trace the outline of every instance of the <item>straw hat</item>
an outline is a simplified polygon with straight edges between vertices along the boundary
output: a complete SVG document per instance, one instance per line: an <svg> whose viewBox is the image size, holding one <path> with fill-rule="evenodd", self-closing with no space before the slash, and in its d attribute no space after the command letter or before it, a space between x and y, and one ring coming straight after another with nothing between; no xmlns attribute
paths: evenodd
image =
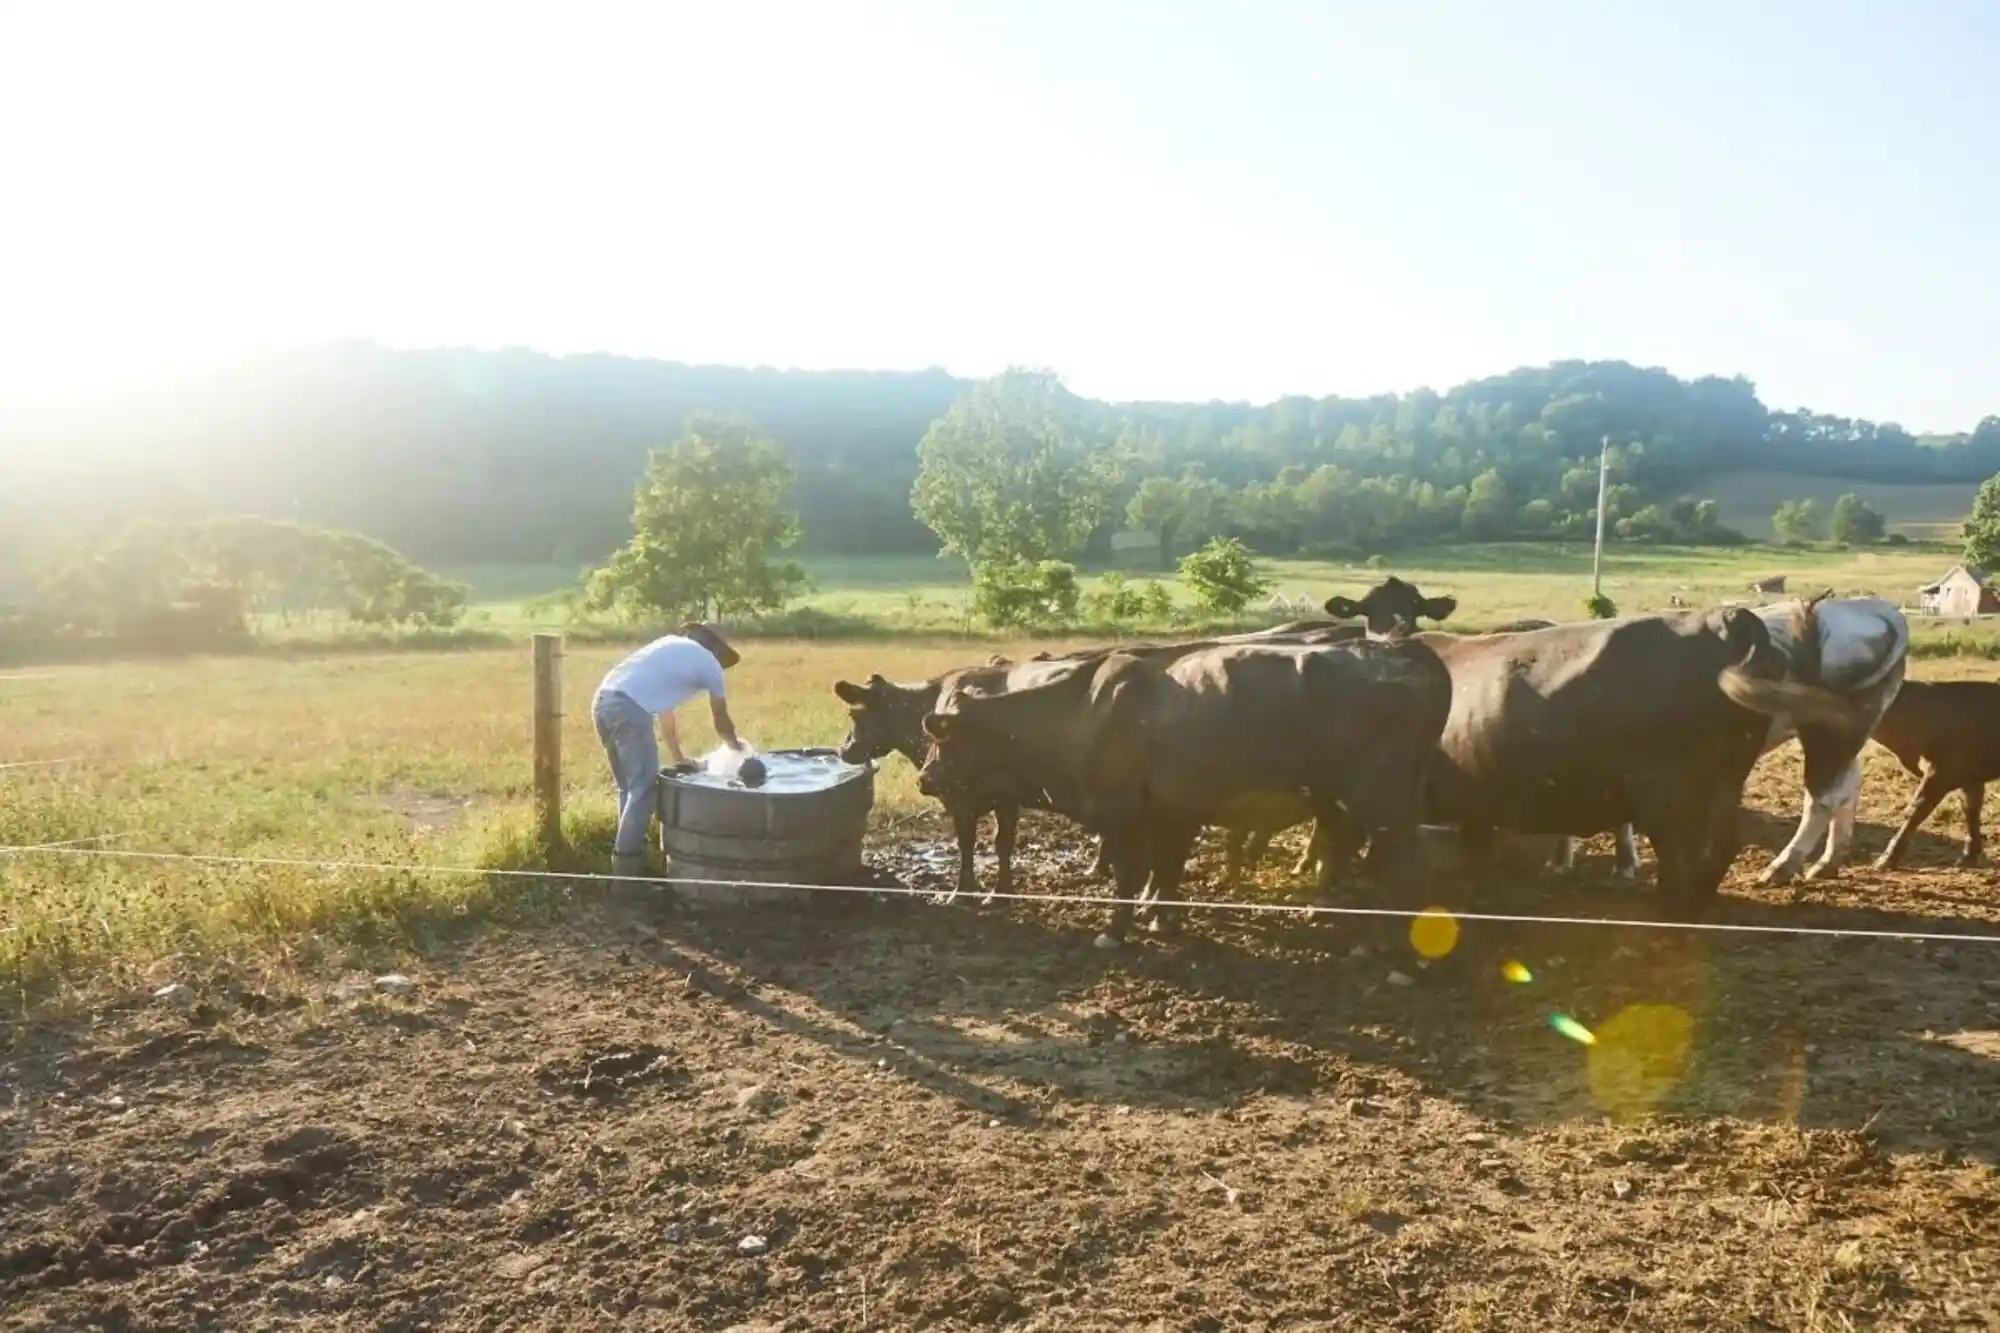
<svg viewBox="0 0 2000 1333"><path fill-rule="evenodd" d="M679 626L678 633L699 643L716 657L723 668L731 668L740 661L740 656L716 627L705 622L689 621Z"/></svg>

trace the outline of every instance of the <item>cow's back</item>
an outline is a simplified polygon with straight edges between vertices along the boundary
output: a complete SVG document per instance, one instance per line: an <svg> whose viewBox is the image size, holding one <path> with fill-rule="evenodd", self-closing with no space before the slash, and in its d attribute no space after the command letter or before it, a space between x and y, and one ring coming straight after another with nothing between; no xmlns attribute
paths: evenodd
<svg viewBox="0 0 2000 1333"><path fill-rule="evenodd" d="M1451 679L1434 653L1420 647L1357 640L1330 645L1292 643L1227 645L1190 654L1161 669L1165 687L1155 694L1147 720L1156 776L1184 773L1188 781L1224 788L1249 789L1312 786L1323 781L1327 761L1361 765L1371 756L1393 747L1404 761L1414 761L1435 747L1449 709Z"/></svg>
<svg viewBox="0 0 2000 1333"><path fill-rule="evenodd" d="M1417 637L1435 648L1452 675L1452 702L1433 773L1433 795L1445 823L1497 808L1511 817L1494 822L1533 831L1537 807L1616 806L1618 780L1655 762L1670 764L1721 739L1761 733L1764 721L1730 704L1716 683L1720 671L1739 662L1744 649L1727 641L1707 612L1572 623L1520 633L1472 637L1431 632Z"/></svg>

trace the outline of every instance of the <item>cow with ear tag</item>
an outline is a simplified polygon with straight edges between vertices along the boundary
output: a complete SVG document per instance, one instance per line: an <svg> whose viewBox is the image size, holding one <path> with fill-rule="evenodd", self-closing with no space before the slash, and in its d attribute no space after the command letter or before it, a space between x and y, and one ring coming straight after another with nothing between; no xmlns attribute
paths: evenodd
<svg viewBox="0 0 2000 1333"><path fill-rule="evenodd" d="M917 683L893 683L877 672L860 684L842 680L835 683L833 691L849 711L850 732L838 751L843 761L858 764L900 754L915 767L922 767L929 746L921 725L947 688L962 687L976 691L1002 688L1013 663L997 655L982 666L963 668ZM960 893L981 894L975 863L980 819L990 811L995 819L996 879L992 893L1011 893L1021 801L1010 798L981 799L952 793L941 800L952 820L959 861L957 880L946 901L954 900ZM1109 872L1101 842L1092 873L1100 878Z"/></svg>
<svg viewBox="0 0 2000 1333"><path fill-rule="evenodd" d="M1034 797L1103 836L1117 884L1112 921L1099 945L1113 947L1130 927L1135 903L1148 892L1168 929L1191 845L1200 829L1270 819L1274 807L1295 806L1290 821L1343 814L1374 839L1369 863L1409 890L1424 879L1417 842L1423 775L1448 712L1451 681L1428 648L1357 640L1317 644L1292 639L1212 644L1157 658L1117 650L1061 664L1045 678L990 694L948 691L922 725L933 743L918 781L926 794L973 793L981 799Z"/></svg>
<svg viewBox="0 0 2000 1333"><path fill-rule="evenodd" d="M1813 632L1807 606L1782 642L1767 619L1742 607L1587 621L1519 633L1472 636L1412 631L1419 615L1434 618L1442 603L1400 580L1389 580L1358 601L1332 598L1327 609L1367 616L1373 635L1430 645L1451 674L1453 705L1426 782L1426 820L1458 826L1474 850L1496 829L1585 837L1629 822L1648 837L1657 858L1659 892L1668 911L1685 919L1704 914L1741 843L1737 815L1746 778L1780 725L1788 720L1806 734L1810 770L1815 732L1839 738L1867 735L1895 653L1868 653L1869 635L1858 630L1847 639ZM1805 660L1808 648L1830 642L1850 644L1854 688L1839 687ZM1893 650L1894 626L1870 607L1855 620L1880 624Z"/></svg>

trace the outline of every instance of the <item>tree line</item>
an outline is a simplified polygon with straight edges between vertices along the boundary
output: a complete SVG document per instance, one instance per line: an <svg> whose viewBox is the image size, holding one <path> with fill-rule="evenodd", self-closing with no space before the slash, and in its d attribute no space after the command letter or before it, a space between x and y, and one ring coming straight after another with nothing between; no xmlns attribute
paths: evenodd
<svg viewBox="0 0 2000 1333"><path fill-rule="evenodd" d="M403 351L347 344L263 355L222 366L200 378L75 404L5 403L0 422L0 531L32 532L51 517L104 532L140 517L192 520L239 512L368 534L427 564L552 560L581 569L621 546L630 532L632 487L652 449L677 436L693 412L745 419L774 443L791 470L785 497L805 550L854 554L934 551L939 543L913 504L926 433L983 387L941 373L814 373L704 367L603 356L554 358L527 351ZM1598 440L1613 438L1613 534L1630 541L1730 540L1711 504L1727 473L1755 470L1869 481L1975 483L2000 469L2000 416L1953 436L1919 437L1893 424L1767 407L1744 378L1691 379L1615 361L1569 361L1401 395L1283 399L1272 404L1109 404L1070 395L1057 384L1064 430L1108 467L1083 550L1102 553L1115 533L1133 527L1168 533L1166 558L1221 532L1260 552L1369 550L1435 541L1587 536L1593 521Z"/></svg>
<svg viewBox="0 0 2000 1333"><path fill-rule="evenodd" d="M252 638L265 623L281 628L329 622L383 629L448 629L459 623L466 607L467 588L420 568L377 539L280 520L236 516L209 520L138 519L100 538L77 535L34 550L14 573L17 586L12 599L0 599L0 645L98 641L151 649L206 649Z"/></svg>

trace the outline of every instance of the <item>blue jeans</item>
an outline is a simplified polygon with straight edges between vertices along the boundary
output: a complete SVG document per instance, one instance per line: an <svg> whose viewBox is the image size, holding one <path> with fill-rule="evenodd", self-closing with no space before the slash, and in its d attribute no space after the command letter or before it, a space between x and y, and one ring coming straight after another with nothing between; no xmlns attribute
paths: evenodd
<svg viewBox="0 0 2000 1333"><path fill-rule="evenodd" d="M613 854L627 856L643 854L650 822L655 812L654 794L660 770L660 757L653 716L621 691L598 693L593 702L593 721L608 756L619 793L619 814Z"/></svg>

